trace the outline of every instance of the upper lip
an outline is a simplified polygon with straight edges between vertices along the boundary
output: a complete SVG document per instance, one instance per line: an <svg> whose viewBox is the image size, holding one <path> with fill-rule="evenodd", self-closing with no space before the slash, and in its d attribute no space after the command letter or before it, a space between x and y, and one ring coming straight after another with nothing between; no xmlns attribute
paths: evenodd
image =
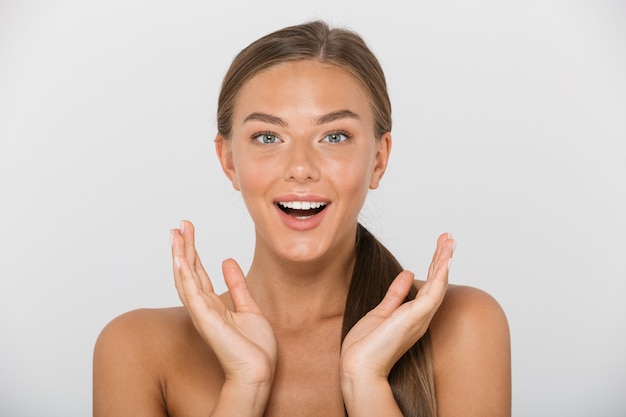
<svg viewBox="0 0 626 417"><path fill-rule="evenodd" d="M287 195L283 195L275 198L274 203L300 202L310 202L328 204L330 203L330 199L319 196L310 194L289 194Z"/></svg>

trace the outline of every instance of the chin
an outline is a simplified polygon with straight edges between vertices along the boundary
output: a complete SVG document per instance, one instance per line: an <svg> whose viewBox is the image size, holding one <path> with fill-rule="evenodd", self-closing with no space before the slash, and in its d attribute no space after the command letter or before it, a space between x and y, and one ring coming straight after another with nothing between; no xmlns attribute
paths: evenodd
<svg viewBox="0 0 626 417"><path fill-rule="evenodd" d="M330 252L321 248L318 242L314 242L306 243L302 242L300 243L296 243L291 245L283 243L281 246L276 252L281 257L289 261L297 263L308 263L321 260L323 258Z"/></svg>

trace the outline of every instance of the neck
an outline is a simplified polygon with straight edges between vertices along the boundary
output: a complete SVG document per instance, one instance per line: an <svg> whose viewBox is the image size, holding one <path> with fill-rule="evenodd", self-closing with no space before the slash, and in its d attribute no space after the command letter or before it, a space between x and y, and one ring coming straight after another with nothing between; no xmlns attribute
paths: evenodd
<svg viewBox="0 0 626 417"><path fill-rule="evenodd" d="M349 247L324 259L320 259L303 262L296 262L283 259L265 251L257 246L247 278L248 286L251 294L267 318L273 326L286 329L303 329L318 322L343 316L346 300L355 259L354 246Z"/></svg>

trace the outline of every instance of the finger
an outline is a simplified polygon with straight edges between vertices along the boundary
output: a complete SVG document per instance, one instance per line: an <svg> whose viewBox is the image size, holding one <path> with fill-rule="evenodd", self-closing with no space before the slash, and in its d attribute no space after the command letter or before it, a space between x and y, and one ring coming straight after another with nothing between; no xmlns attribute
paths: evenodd
<svg viewBox="0 0 626 417"><path fill-rule="evenodd" d="M186 220L182 220L180 224L180 233L183 238L184 246L184 255L187 259L192 270L195 270L196 257L195 240L195 229L192 223Z"/></svg>
<svg viewBox="0 0 626 417"><path fill-rule="evenodd" d="M223 321L217 319L225 311L225 307L215 294L206 295L202 293L197 281L193 276L190 266L186 258L181 258L175 257L175 267L178 268L178 282L177 289L180 288L179 295L197 329L202 329L205 334L211 339L217 330L216 326Z"/></svg>
<svg viewBox="0 0 626 417"><path fill-rule="evenodd" d="M389 317L404 301L414 281L414 274L408 271L403 271L393 280L386 293L383 299L373 311L377 312L384 317Z"/></svg>
<svg viewBox="0 0 626 417"><path fill-rule="evenodd" d="M443 241L444 237L446 234L444 233L439 236L436 243L436 248L430 263L427 277L430 277L432 274L440 254L441 244Z"/></svg>
<svg viewBox="0 0 626 417"><path fill-rule="evenodd" d="M173 256L173 269L174 281L176 290L179 297L183 303L184 305L184 294L182 284L182 278L180 274L180 258L176 256Z"/></svg>
<svg viewBox="0 0 626 417"><path fill-rule="evenodd" d="M447 237L442 240L440 247L440 251L438 260L437 260L434 272L435 275L445 272L447 280L447 275L449 270L453 255L456 245L456 241L451 237L453 236L447 233Z"/></svg>
<svg viewBox="0 0 626 417"><path fill-rule="evenodd" d="M182 237L182 256L185 256L188 261L192 273L199 283L201 290L208 292L213 292L214 290L210 278L206 272L201 262L195 247L195 228L191 222L186 220L181 221L180 233Z"/></svg>
<svg viewBox="0 0 626 417"><path fill-rule="evenodd" d="M189 269L188 263L185 257L173 256L174 267L175 283L179 297L185 306L188 306L191 299L200 294L198 282L195 280Z"/></svg>
<svg viewBox="0 0 626 417"><path fill-rule="evenodd" d="M214 292L213 286L209 276L203 266L199 257L196 252L195 272L200 282L203 291Z"/></svg>
<svg viewBox="0 0 626 417"><path fill-rule="evenodd" d="M182 237L178 229L171 229L170 232L171 245L172 257L172 265L175 285L180 298L183 295L182 282L180 267L180 258L182 258L184 253L182 247L183 249Z"/></svg>
<svg viewBox="0 0 626 417"><path fill-rule="evenodd" d="M260 310L250 294L247 285L244 275L240 267L234 259L227 259L222 264L222 269L224 276L225 283L229 289L231 298L234 306L236 312L248 312L259 313Z"/></svg>
<svg viewBox="0 0 626 417"><path fill-rule="evenodd" d="M180 267L175 264L183 259L187 260L187 264L189 264L186 255L184 245L184 239L179 229L173 229L170 231L171 235L172 246L173 266L175 281L178 290L179 284L182 282L180 278ZM201 291L207 294L214 292L210 279L200 264L201 272L203 273L198 273L194 270L190 269L191 278L195 280L200 291Z"/></svg>
<svg viewBox="0 0 626 417"><path fill-rule="evenodd" d="M436 258L431 266L432 271L426 282L419 291L416 297L416 304L419 304L427 310L432 310L433 315L443 300L448 284L449 269L455 244L455 241L451 238L445 238L443 241L439 241L440 245L438 251L440 255Z"/></svg>
<svg viewBox="0 0 626 417"><path fill-rule="evenodd" d="M421 304L425 306L427 310L437 308L443 300L448 285L447 272L447 267L443 267L436 272L434 276L425 283L420 289L414 301L417 304Z"/></svg>
<svg viewBox="0 0 626 417"><path fill-rule="evenodd" d="M450 233L443 233L438 237L436 247L431 263L429 267L427 278L431 278L440 264L442 259L446 259L451 258L452 254L451 251L449 254L447 250L451 243L453 248L454 244L454 240Z"/></svg>
<svg viewBox="0 0 626 417"><path fill-rule="evenodd" d="M184 242L181 234L179 229L171 229L170 232L171 243L172 257L184 257Z"/></svg>

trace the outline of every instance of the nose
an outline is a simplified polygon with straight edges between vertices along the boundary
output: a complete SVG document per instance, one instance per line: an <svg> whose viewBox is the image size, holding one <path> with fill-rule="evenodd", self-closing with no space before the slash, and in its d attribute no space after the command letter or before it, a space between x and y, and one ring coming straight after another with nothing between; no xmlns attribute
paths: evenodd
<svg viewBox="0 0 626 417"><path fill-rule="evenodd" d="M319 162L312 145L294 139L289 145L287 152L286 162L284 176L285 180L299 182L313 182L319 180L321 172L319 168Z"/></svg>

